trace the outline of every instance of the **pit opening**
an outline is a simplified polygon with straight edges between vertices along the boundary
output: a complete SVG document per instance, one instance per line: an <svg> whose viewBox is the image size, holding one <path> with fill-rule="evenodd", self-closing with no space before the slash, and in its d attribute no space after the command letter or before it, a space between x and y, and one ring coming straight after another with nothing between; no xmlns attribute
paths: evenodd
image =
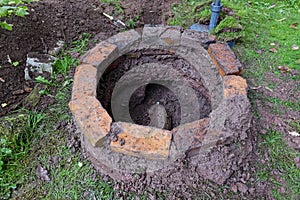
<svg viewBox="0 0 300 200"><path fill-rule="evenodd" d="M135 67L140 66L146 63L152 63L166 66L170 69L176 70L177 74L168 74L164 79L184 80L186 84L193 89L197 97L199 113L197 117L185 122L187 123L208 117L208 116L211 111L211 98L208 89L204 86L201 75L195 68L184 59L179 56L167 51L161 50L152 50L142 49L144 50L132 51L122 56L115 60L106 70L103 74L98 83L97 92L97 98L115 122L116 120L112 112L112 95L117 82L127 73ZM129 103L129 112L133 122L140 125L149 126L171 130L181 124L181 109L179 100L171 89L159 83L148 83L146 82L136 89L130 98ZM143 73L136 73L135 77L129 76L129 78L140 79L146 79L152 76L150 71L145 70ZM152 108L156 105L160 105L166 110ZM165 68L156 68L162 73L164 73ZM159 122L155 123L152 121L165 121L162 126ZM161 116L159 113L163 114L163 112L167 112L165 116Z"/></svg>

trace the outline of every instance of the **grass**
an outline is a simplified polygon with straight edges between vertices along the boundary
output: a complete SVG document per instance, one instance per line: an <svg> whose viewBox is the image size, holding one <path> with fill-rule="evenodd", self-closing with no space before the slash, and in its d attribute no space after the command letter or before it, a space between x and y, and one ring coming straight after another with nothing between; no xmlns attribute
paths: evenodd
<svg viewBox="0 0 300 200"><path fill-rule="evenodd" d="M27 111L27 115L18 116L23 120L14 121L15 124L11 124L10 132L8 131L4 134L0 136L0 195L2 198L6 198L10 197L12 189L16 189L18 185L25 183L25 177L24 175L30 172L28 168L23 167L26 161L26 158L32 148L32 142L38 140L39 136L36 131L38 126L41 122L44 117L44 114ZM14 131L14 125L24 125L22 129L18 131Z"/></svg>
<svg viewBox="0 0 300 200"><path fill-rule="evenodd" d="M296 166L294 162L295 158L300 156L300 152L296 152L286 145L283 139L283 135L280 133L269 129L268 134L261 135L262 139L260 146L263 152L268 154L270 159L266 164L261 164L260 166L261 170L258 172L257 176L258 178L269 182L272 186L272 193L274 198L279 199L299 199L300 189L300 170ZM280 189L282 188L286 191L281 194Z"/></svg>

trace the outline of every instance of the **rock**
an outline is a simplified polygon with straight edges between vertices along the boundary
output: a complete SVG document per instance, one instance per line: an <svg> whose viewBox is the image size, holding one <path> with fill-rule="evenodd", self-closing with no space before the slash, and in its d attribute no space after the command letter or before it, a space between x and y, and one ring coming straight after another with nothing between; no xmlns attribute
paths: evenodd
<svg viewBox="0 0 300 200"><path fill-rule="evenodd" d="M240 182L239 182L237 183L236 184L236 185L238 189L238 191L240 191L241 193L245 193L249 190L248 189L247 185L244 184Z"/></svg>
<svg viewBox="0 0 300 200"><path fill-rule="evenodd" d="M31 71L33 73L43 74L45 72L52 74L53 69L52 68L52 64L56 59L56 58L52 56L47 54L43 54L36 52L31 52L27 54L26 65L26 67L24 71L25 75L25 80L31 80L33 77L30 76Z"/></svg>
<svg viewBox="0 0 300 200"><path fill-rule="evenodd" d="M232 184L230 189L235 193L237 193L238 190L237 185L233 184Z"/></svg>
<svg viewBox="0 0 300 200"><path fill-rule="evenodd" d="M13 91L12 94L15 95L19 95L24 93L25 91L21 89L15 91Z"/></svg>
<svg viewBox="0 0 300 200"><path fill-rule="evenodd" d="M43 181L49 182L50 180L50 178L48 174L48 171L41 166L41 164L39 164L36 171L36 174L39 179Z"/></svg>
<svg viewBox="0 0 300 200"><path fill-rule="evenodd" d="M300 169L300 157L296 157L294 160L294 161L296 165L296 167Z"/></svg>

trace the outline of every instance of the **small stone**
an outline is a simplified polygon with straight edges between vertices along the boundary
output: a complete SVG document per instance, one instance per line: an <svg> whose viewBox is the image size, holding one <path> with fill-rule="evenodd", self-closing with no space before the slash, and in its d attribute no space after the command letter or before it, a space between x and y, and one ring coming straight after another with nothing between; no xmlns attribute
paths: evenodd
<svg viewBox="0 0 300 200"><path fill-rule="evenodd" d="M295 50L299 50L299 46L295 45L292 45L292 50L297 51Z"/></svg>
<svg viewBox="0 0 300 200"><path fill-rule="evenodd" d="M25 92L29 93L30 92L33 90L31 87L24 86L24 88Z"/></svg>
<svg viewBox="0 0 300 200"><path fill-rule="evenodd" d="M237 186L239 191L242 193L246 193L248 190L248 189L247 185L244 184L240 182L236 183Z"/></svg>
<svg viewBox="0 0 300 200"><path fill-rule="evenodd" d="M300 157L296 157L294 160L294 161L296 165L296 167L300 169Z"/></svg>
<svg viewBox="0 0 300 200"><path fill-rule="evenodd" d="M122 146L125 144L125 140L122 138L121 138L119 144L120 142L121 147Z"/></svg>
<svg viewBox="0 0 300 200"><path fill-rule="evenodd" d="M232 185L230 189L235 193L237 193L238 189L236 184L235 184L233 185Z"/></svg>
<svg viewBox="0 0 300 200"><path fill-rule="evenodd" d="M255 188L250 188L249 191L250 194L253 195L255 191Z"/></svg>
<svg viewBox="0 0 300 200"><path fill-rule="evenodd" d="M283 194L286 192L285 188L283 187L282 186L279 190L280 193Z"/></svg>
<svg viewBox="0 0 300 200"><path fill-rule="evenodd" d="M0 77L0 81L4 83L5 83L5 80L4 79Z"/></svg>
<svg viewBox="0 0 300 200"><path fill-rule="evenodd" d="M45 169L39 164L37 168L36 173L37 177L41 180L48 182L50 181L50 178L47 170Z"/></svg>
<svg viewBox="0 0 300 200"><path fill-rule="evenodd" d="M17 90L11 93L14 95L19 95L24 93L24 90L20 89L21 90Z"/></svg>

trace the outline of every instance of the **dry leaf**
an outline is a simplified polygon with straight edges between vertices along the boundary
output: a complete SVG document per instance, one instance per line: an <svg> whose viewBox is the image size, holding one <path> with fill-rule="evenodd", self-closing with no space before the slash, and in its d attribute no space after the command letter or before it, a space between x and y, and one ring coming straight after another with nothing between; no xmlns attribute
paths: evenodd
<svg viewBox="0 0 300 200"><path fill-rule="evenodd" d="M277 49L276 48L272 48L268 50L273 53L277 53Z"/></svg>
<svg viewBox="0 0 300 200"><path fill-rule="evenodd" d="M289 135L297 137L300 137L300 134L294 131L293 132L289 132Z"/></svg>
<svg viewBox="0 0 300 200"><path fill-rule="evenodd" d="M294 23L290 25L290 28L297 29L298 29L298 23Z"/></svg>
<svg viewBox="0 0 300 200"><path fill-rule="evenodd" d="M299 48L300 47L296 45L292 45L292 50L298 50Z"/></svg>
<svg viewBox="0 0 300 200"><path fill-rule="evenodd" d="M278 69L283 73L289 72L290 70L291 69L287 66L278 66Z"/></svg>

